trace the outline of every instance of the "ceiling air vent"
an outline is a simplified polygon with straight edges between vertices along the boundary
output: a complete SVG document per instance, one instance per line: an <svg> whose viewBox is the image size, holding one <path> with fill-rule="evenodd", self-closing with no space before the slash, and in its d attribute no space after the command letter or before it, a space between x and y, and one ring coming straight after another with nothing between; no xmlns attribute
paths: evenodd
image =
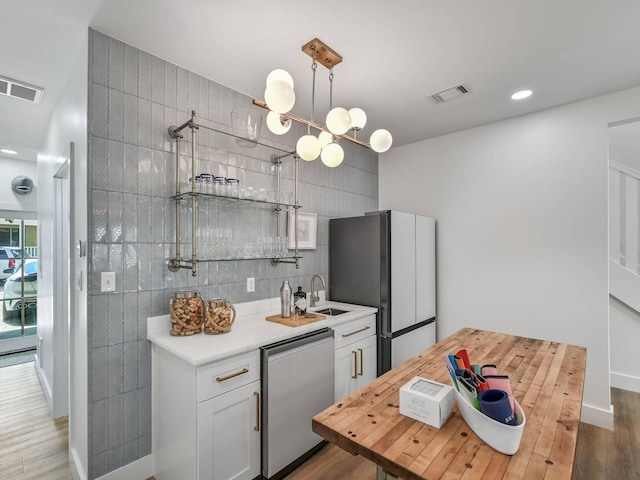
<svg viewBox="0 0 640 480"><path fill-rule="evenodd" d="M430 95L430 97L434 103L441 103L445 102L457 97L470 93L469 89L464 84L460 84L435 93Z"/></svg>
<svg viewBox="0 0 640 480"><path fill-rule="evenodd" d="M44 93L44 88L35 86L23 82L0 76L0 94L2 94L36 103L40 101Z"/></svg>

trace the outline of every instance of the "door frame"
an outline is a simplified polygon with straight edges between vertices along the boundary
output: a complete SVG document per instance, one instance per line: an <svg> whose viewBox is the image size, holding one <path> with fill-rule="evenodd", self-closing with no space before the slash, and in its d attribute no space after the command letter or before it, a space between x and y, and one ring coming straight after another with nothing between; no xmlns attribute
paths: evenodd
<svg viewBox="0 0 640 480"><path fill-rule="evenodd" d="M71 163L73 159L73 143L71 142L68 149L63 156L65 159L53 177L54 187L54 246L54 271L53 300L53 389L51 401L51 411L53 419L69 415L70 367L70 355L69 351L70 335L70 278L71 246L70 233L71 189Z"/></svg>

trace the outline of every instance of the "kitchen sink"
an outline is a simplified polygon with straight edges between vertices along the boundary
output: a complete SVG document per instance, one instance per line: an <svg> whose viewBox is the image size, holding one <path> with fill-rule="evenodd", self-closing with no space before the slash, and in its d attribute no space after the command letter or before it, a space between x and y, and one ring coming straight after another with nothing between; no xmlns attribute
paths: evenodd
<svg viewBox="0 0 640 480"><path fill-rule="evenodd" d="M349 310L344 310L336 308L329 307L327 308L322 309L312 312L314 313L331 316L337 316L349 312Z"/></svg>

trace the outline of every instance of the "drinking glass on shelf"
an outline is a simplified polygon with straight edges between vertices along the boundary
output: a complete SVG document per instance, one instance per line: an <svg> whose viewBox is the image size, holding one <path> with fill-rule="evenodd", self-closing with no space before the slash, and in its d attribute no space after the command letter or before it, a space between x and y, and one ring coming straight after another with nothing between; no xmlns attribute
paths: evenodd
<svg viewBox="0 0 640 480"><path fill-rule="evenodd" d="M238 198L239 196L239 180L234 178L227 178L227 192L228 196L234 198Z"/></svg>
<svg viewBox="0 0 640 480"><path fill-rule="evenodd" d="M206 193L208 194L213 193L213 176L210 174L206 173L202 173L200 174L201 182L201 191L202 193Z"/></svg>
<svg viewBox="0 0 640 480"><path fill-rule="evenodd" d="M255 253L254 247L254 243L248 241L244 243L244 249L243 254L245 258L253 258Z"/></svg>
<svg viewBox="0 0 640 480"><path fill-rule="evenodd" d="M276 237L277 239L278 249L278 253L280 258L283 258L287 256L287 238L286 236L282 236L280 237Z"/></svg>
<svg viewBox="0 0 640 480"><path fill-rule="evenodd" d="M222 228L216 227L212 229L212 240L211 259L217 259L222 258L222 242L223 244L222 235Z"/></svg>
<svg viewBox="0 0 640 480"><path fill-rule="evenodd" d="M282 204L291 205L292 203L292 199L293 195L292 192L280 192L280 201Z"/></svg>
<svg viewBox="0 0 640 480"><path fill-rule="evenodd" d="M254 148L257 144L260 134L262 119L262 115L256 110L244 108L237 108L232 110L231 115L231 121L233 128L233 133L240 138L236 138L236 144L241 147L246 148Z"/></svg>
<svg viewBox="0 0 640 480"><path fill-rule="evenodd" d="M222 258L226 258L230 255L230 251L231 245L233 239L232 228L222 228Z"/></svg>
<svg viewBox="0 0 640 480"><path fill-rule="evenodd" d="M250 199L254 199L255 197L255 190L254 188L250 186L245 186L247 187L242 187L241 192L241 198Z"/></svg>

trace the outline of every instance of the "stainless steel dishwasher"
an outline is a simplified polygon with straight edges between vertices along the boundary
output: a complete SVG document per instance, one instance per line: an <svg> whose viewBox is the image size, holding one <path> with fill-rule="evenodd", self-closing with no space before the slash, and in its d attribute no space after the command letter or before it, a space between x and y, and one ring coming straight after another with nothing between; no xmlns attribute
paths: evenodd
<svg viewBox="0 0 640 480"><path fill-rule="evenodd" d="M281 479L311 453L325 443L321 437L312 432L312 417L334 403L334 351L333 330L326 328L261 347L262 411L262 476L268 479Z"/></svg>

